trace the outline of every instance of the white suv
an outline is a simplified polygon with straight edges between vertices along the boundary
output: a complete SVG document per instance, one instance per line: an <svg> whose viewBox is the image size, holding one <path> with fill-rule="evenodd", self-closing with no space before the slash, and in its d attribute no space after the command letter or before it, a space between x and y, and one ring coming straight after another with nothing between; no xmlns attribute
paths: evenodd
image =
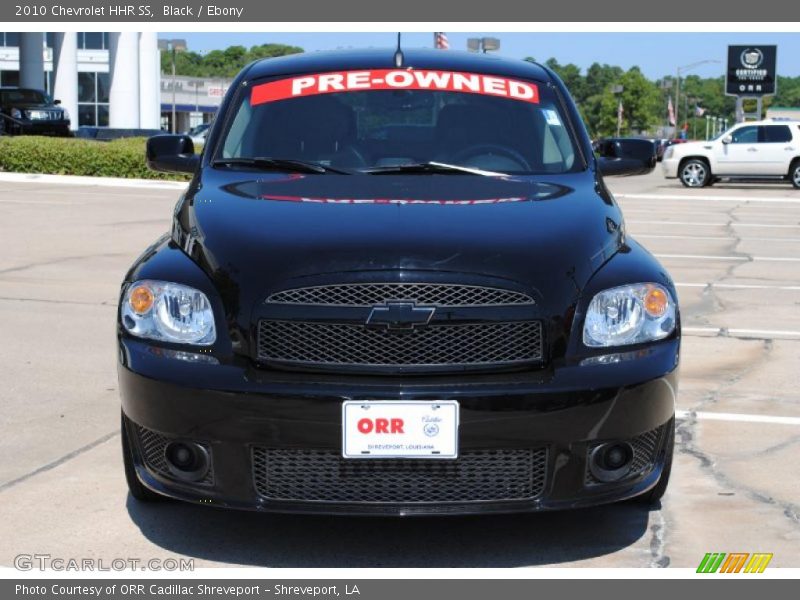
<svg viewBox="0 0 800 600"><path fill-rule="evenodd" d="M685 187L704 187L724 178L789 180L795 188L800 189L800 121L774 120L739 123L713 140L683 143L667 147L661 164L666 178L680 178Z"/></svg>

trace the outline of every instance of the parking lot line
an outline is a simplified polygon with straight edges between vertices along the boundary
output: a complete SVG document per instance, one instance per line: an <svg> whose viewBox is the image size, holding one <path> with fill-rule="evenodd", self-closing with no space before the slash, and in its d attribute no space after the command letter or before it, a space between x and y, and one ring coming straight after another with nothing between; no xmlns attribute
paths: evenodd
<svg viewBox="0 0 800 600"><path fill-rule="evenodd" d="M634 238L661 239L705 240L724 240L742 242L752 241L769 242L791 242L795 243L800 242L800 238L782 238L760 237L746 237L720 236L704 236L682 235L646 234L634 234Z"/></svg>
<svg viewBox="0 0 800 600"><path fill-rule="evenodd" d="M711 420L735 422L760 423L769 424L792 425L800 425L800 417L777 416L753 414L707 412L702 411L698 412L683 410L676 410L676 418L683 420L691 417L700 420Z"/></svg>
<svg viewBox="0 0 800 600"><path fill-rule="evenodd" d="M726 227L730 226L735 227L770 228L793 229L800 229L800 224L776 224L754 223L745 223L732 221L724 222L698 221L674 221L652 220L630 220L626 219L626 224L646 224L676 226L693 226L716 227Z"/></svg>
<svg viewBox="0 0 800 600"><path fill-rule="evenodd" d="M681 328L682 335L716 336L755 339L771 339L800 340L800 331L792 330L773 330L755 329L712 327L700 327L686 326Z"/></svg>
<svg viewBox="0 0 800 600"><path fill-rule="evenodd" d="M670 194L639 194L615 193L614 197L635 200L660 200L681 201L704 202L730 202L739 204L758 203L771 203L800 204L800 197L796 198L784 198L745 196L718 196L714 195Z"/></svg>
<svg viewBox="0 0 800 600"><path fill-rule="evenodd" d="M777 285L755 284L730 284L709 282L703 283L693 283L681 282L674 285L677 287L683 287L704 288L708 287L722 289L759 289L770 290L793 291L800 291L800 285Z"/></svg>
<svg viewBox="0 0 800 600"><path fill-rule="evenodd" d="M698 259L705 260L740 261L744 262L755 261L797 262L800 262L800 257L776 257L754 256L733 256L711 255L668 254L653 254L658 258Z"/></svg>

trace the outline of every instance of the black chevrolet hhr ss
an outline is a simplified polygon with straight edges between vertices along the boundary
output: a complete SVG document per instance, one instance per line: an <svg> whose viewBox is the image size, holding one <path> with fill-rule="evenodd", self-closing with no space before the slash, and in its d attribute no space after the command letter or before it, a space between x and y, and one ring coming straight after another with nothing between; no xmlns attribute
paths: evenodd
<svg viewBox="0 0 800 600"><path fill-rule="evenodd" d="M165 497L226 507L285 512L412 515L533 511L588 506L634 498L657 503L666 489L672 460L680 333L675 288L667 272L651 254L627 235L622 215L602 176L645 174L655 166L654 147L647 141L623 140L604 156L597 156L568 90L552 71L538 64L449 51L373 50L298 55L255 62L240 73L227 93L200 157L188 137L164 135L149 139L146 159L153 169L192 173L191 183L175 207L171 231L151 245L124 276L118 318L119 368L125 472L132 496L142 501Z"/></svg>

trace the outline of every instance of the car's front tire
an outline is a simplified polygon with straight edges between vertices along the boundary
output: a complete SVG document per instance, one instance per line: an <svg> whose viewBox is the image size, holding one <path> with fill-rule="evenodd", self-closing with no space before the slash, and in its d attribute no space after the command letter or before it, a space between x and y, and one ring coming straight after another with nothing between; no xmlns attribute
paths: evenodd
<svg viewBox="0 0 800 600"><path fill-rule="evenodd" d="M795 159L795 160L790 167L789 173L789 177L794 188L796 189L800 189L800 159Z"/></svg>
<svg viewBox="0 0 800 600"><path fill-rule="evenodd" d="M690 159L680 164L679 177L683 186L697 188L706 186L710 184L712 178L710 168L707 162L701 159Z"/></svg>
<svg viewBox="0 0 800 600"><path fill-rule="evenodd" d="M125 476L130 494L137 500L144 502L155 502L163 500L164 497L154 492L142 484L137 477L133 457L133 451L126 424L124 413L121 418L121 428L122 448Z"/></svg>
<svg viewBox="0 0 800 600"><path fill-rule="evenodd" d="M673 419L667 426L667 433L668 437L665 445L664 454L664 464L661 475L657 484L650 490L637 499L647 505L656 505L663 497L667 489L669 482L674 453L675 439L675 423Z"/></svg>

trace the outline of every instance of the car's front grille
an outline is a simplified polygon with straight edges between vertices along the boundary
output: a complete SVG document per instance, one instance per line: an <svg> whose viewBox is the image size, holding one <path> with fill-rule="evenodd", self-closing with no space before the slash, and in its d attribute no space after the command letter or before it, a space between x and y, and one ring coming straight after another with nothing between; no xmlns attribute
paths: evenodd
<svg viewBox="0 0 800 600"><path fill-rule="evenodd" d="M464 451L456 460L362 459L344 459L337 451L318 449L282 449L255 447L252 454L253 481L257 492L264 500L345 503L426 503L531 500L543 492L547 475L547 452L545 448L527 449L495 449Z"/></svg>
<svg viewBox="0 0 800 600"><path fill-rule="evenodd" d="M267 298L267 303L343 306L371 306L390 301L412 301L420 305L439 306L493 306L534 304L533 299L529 295L516 291L491 287L456 284L434 283L414 283L387 282L383 283L349 283L307 287L278 291Z"/></svg>
<svg viewBox="0 0 800 600"><path fill-rule="evenodd" d="M258 360L303 366L315 365L324 367L339 366L369 368L414 368L436 370L465 367L492 367L540 362L543 356L542 326L540 321L491 322L460 324L434 324L404 332L374 329L358 324L309 322L276 320L260 320L258 330Z"/></svg>
<svg viewBox="0 0 800 600"><path fill-rule="evenodd" d="M62 119L63 112L59 110L43 110L32 110L26 111L28 118L32 120L58 120Z"/></svg>
<svg viewBox="0 0 800 600"><path fill-rule="evenodd" d="M633 457L630 471L622 480L630 480L649 473L655 466L659 451L661 447L661 443L665 426L664 425L628 440L633 449ZM585 482L590 485L600 483L591 472L587 463L585 474ZM592 445L589 449L588 457L596 445Z"/></svg>
<svg viewBox="0 0 800 600"><path fill-rule="evenodd" d="M170 471L166 461L165 448L173 439L139 425L135 425L138 436L139 446L145 466L151 471L166 478L175 479L174 475ZM204 485L209 485L213 484L213 469L210 468L202 480L195 482Z"/></svg>

